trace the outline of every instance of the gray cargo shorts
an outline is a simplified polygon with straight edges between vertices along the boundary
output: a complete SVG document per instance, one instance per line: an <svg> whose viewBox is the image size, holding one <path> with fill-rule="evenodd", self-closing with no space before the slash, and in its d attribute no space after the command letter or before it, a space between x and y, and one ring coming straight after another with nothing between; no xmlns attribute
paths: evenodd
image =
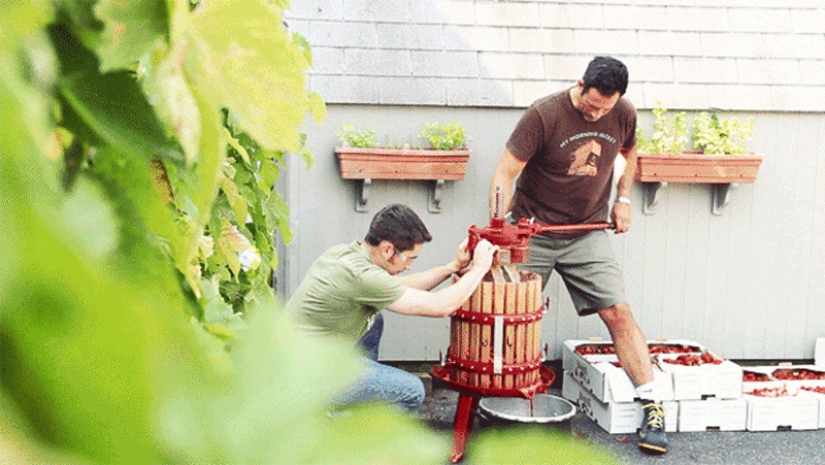
<svg viewBox="0 0 825 465"><path fill-rule="evenodd" d="M530 262L518 264L520 269L538 274L542 277L542 284L545 288L553 270L559 273L571 297L578 314L584 316L626 301L625 286L620 264L617 260L607 231L600 230L590 232L580 237L569 239L556 239L541 235L530 238Z"/></svg>

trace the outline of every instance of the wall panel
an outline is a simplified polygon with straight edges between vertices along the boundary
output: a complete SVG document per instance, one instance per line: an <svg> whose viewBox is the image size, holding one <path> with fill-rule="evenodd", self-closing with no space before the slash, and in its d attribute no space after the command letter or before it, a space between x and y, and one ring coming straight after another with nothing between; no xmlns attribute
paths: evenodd
<svg viewBox="0 0 825 465"><path fill-rule="evenodd" d="M630 305L646 336L696 340L729 358L768 359L812 359L814 338L825 335L825 209L825 166L825 118L821 115L756 113L757 135L750 145L766 157L756 183L740 185L721 216L711 215L711 191L708 185L671 184L662 189L654 215L642 214L642 186L634 186L632 231L622 236L613 236L615 248L622 262ZM304 128L318 164L307 171L298 157L290 157L285 190L292 209L291 225L295 238L282 258L281 271L285 298L293 292L313 260L331 245L363 238L372 215L385 203L408 202L421 216L435 238L425 246L415 271L449 262L471 224L487 225L487 189L505 142L522 111L517 109L406 107L332 105L322 127L310 122ZM426 121L449 122L456 118L464 124L473 150L465 180L447 183L441 213L427 212L428 182L375 181L369 198L370 213L359 213L354 210L355 181L340 179L332 150L337 143L335 132L346 122L361 128L375 128L381 141L415 139ZM389 315L380 357L389 360L435 360L449 342L449 320L437 320ZM543 323L544 341L550 345L550 359L560 358L560 345L567 338L609 337L598 316L578 318L562 283L555 276L544 291L554 302ZM640 124L649 124L651 114L641 113Z"/></svg>

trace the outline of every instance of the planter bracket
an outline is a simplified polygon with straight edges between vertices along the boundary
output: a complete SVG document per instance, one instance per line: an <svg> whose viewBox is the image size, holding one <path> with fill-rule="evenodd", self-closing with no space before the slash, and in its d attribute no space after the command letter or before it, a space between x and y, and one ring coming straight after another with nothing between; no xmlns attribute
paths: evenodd
<svg viewBox="0 0 825 465"><path fill-rule="evenodd" d="M368 201L370 196L370 192L372 184L372 178L357 179L356 186L354 206L356 211L360 213L364 213L369 211ZM428 197L428 211L432 213L441 213L441 202L443 199L445 180L441 179L432 182Z"/></svg>
<svg viewBox="0 0 825 465"><path fill-rule="evenodd" d="M428 211L432 213L441 213L441 208L440 204L443 197L443 193L445 182L445 180L439 179L434 182L432 186L432 190L430 192L428 202Z"/></svg>
<svg viewBox="0 0 825 465"><path fill-rule="evenodd" d="M730 192L739 187L739 183L731 183L727 184L716 184L712 185L712 215L721 216L725 207L727 206L730 200Z"/></svg>
<svg viewBox="0 0 825 465"><path fill-rule="evenodd" d="M355 200L355 210L358 212L368 212L369 210L367 203L369 199L369 193L372 182L371 178L365 178L357 182Z"/></svg>
<svg viewBox="0 0 825 465"><path fill-rule="evenodd" d="M659 190L663 187L667 186L668 182L643 182L643 189L644 196L643 201L643 213L647 215L655 215L655 210L654 208L658 201Z"/></svg>

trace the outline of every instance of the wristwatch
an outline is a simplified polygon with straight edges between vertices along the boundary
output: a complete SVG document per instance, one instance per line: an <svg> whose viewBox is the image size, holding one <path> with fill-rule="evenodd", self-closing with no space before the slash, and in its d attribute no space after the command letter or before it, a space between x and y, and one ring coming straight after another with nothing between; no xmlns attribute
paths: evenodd
<svg viewBox="0 0 825 465"><path fill-rule="evenodd" d="M616 202L620 203L624 203L629 205L631 204L631 200L629 197L619 196L618 198L617 196Z"/></svg>

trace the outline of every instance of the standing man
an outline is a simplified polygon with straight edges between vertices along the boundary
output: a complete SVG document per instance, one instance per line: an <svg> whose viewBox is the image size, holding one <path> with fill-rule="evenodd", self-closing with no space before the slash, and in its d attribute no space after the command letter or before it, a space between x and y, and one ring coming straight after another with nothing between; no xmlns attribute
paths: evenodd
<svg viewBox="0 0 825 465"><path fill-rule="evenodd" d="M615 158L619 152L626 158L626 166L617 186L618 193L610 215L617 233L625 233L631 225L630 199L636 162L636 110L624 96L628 82L628 71L624 64L610 57L597 57L590 62L582 79L573 87L537 100L525 111L509 139L503 156L495 171L490 189L490 212L495 213L496 190L503 192L501 200L505 212L509 210L513 220L532 218L547 224L595 223L607 219ZM654 389L653 372L646 340L634 319L625 297L623 276L606 231L551 233L534 236L530 241L531 262L523 264L523 268L541 275L545 286L553 269L562 277L580 317L597 312L608 328L620 361L633 382L644 409L639 445L642 450L653 453L666 453L667 443L661 399ZM512 187L518 176L514 194Z"/></svg>
<svg viewBox="0 0 825 465"><path fill-rule="evenodd" d="M286 311L296 319L298 329L309 335L340 338L363 348L366 356L362 360L365 369L356 382L335 400L338 407L374 401L399 405L413 412L422 404L425 394L423 383L416 375L376 362L383 323L378 312L385 308L401 314L434 317L448 317L469 298L491 267L493 254L499 249L485 240L475 247L472 265L456 283L434 292L429 291L470 264L470 254L464 242L460 245L455 259L445 265L403 277L395 276L410 268L421 252L423 244L432 240L426 227L414 211L405 205L388 205L374 216L364 242L357 241L332 247L313 263L301 284L286 305Z"/></svg>

